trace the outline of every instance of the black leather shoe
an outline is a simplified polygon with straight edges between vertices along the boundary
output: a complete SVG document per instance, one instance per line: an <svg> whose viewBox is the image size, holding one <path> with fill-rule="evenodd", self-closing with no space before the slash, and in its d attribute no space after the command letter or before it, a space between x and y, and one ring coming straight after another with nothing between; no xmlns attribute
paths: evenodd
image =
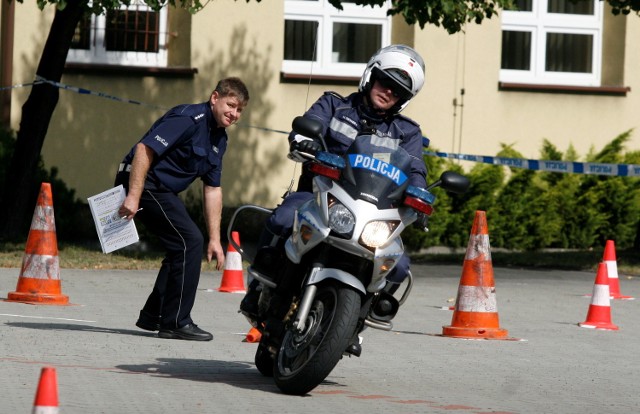
<svg viewBox="0 0 640 414"><path fill-rule="evenodd" d="M213 335L212 334L201 329L195 324L191 323L180 328L174 329L160 328L158 335L158 337L168 339L178 339L200 341L209 341L213 339Z"/></svg>
<svg viewBox="0 0 640 414"><path fill-rule="evenodd" d="M135 324L138 327L144 330L151 331L158 331L160 328L160 318L158 317L154 318L150 317L148 313L144 311L140 311L140 315L138 319Z"/></svg>

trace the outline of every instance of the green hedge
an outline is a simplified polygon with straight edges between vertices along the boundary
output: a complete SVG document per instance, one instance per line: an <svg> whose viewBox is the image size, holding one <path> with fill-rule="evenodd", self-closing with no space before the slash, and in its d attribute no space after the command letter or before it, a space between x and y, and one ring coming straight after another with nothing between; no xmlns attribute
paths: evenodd
<svg viewBox="0 0 640 414"><path fill-rule="evenodd" d="M635 177L618 177L544 172L484 164L477 164L466 173L472 183L469 191L463 195L450 195L439 189L435 191L438 198L430 223L430 232L426 234L411 229L403 236L409 249L413 251L432 246L466 247L476 210L486 211L490 237L492 247L526 251L548 248L570 248L585 249L602 247L608 239L615 240L617 247L624 249L639 246L640 202L640 179ZM618 136L598 152L592 150L586 157L585 162L640 164L640 151L626 152L624 145L629 139L631 131L627 131ZM564 154L546 139L540 153L540 159L549 160L578 161L578 156L571 146ZM432 181L444 170L461 170L454 161L429 156L424 159L429 168L429 176ZM525 158L512 148L503 144L502 149L497 155L501 157Z"/></svg>
<svg viewBox="0 0 640 414"><path fill-rule="evenodd" d="M58 177L58 169L53 166L49 171L45 169L41 156L38 162L33 188L25 189L29 195L29 204L35 207L42 182L50 183L51 187L56 225L56 235L58 240L75 241L84 241L94 237L95 229L88 206L76 196L75 190L68 188L64 181ZM4 198L4 188L15 144L15 134L11 131L7 131L0 128L0 199ZM26 241L31 226L32 214L27 214L23 223L19 223L24 236L19 240L4 240L21 242Z"/></svg>

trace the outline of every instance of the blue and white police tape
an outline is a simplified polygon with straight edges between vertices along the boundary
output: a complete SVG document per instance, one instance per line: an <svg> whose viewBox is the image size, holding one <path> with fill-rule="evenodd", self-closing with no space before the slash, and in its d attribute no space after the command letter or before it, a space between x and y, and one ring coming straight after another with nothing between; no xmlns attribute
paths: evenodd
<svg viewBox="0 0 640 414"><path fill-rule="evenodd" d="M489 156L461 154L440 152L423 151L424 155L441 157L488 164L505 166L525 169L561 173L570 173L596 175L617 176L628 176L633 177L640 176L640 165L630 164L620 164L579 162L547 160L537 160Z"/></svg>
<svg viewBox="0 0 640 414"><path fill-rule="evenodd" d="M37 81L28 83L20 84L15 84L10 86L0 87L0 91L15 89L19 88L28 87L42 83L44 83L40 81Z"/></svg>
<svg viewBox="0 0 640 414"><path fill-rule="evenodd" d="M162 107L157 105L149 104L134 100L116 97L105 93L92 91L87 89L72 86L68 85L58 82L49 80L42 77L36 74L36 82L46 83L54 86L60 89L73 91L79 94L84 94L96 96L104 98L121 102L139 105L159 109L168 110L169 108Z"/></svg>
<svg viewBox="0 0 640 414"><path fill-rule="evenodd" d="M588 163L565 161L539 160L499 157L439 152L424 151L423 155L455 159L473 162L550 172L614 176L626 176L633 177L640 176L640 165L630 164ZM105 93L92 91L84 88L76 87L49 80L37 75L33 83L18 84L6 87L1 87L0 91L10 89L31 86L43 83L50 84L61 89L75 92L81 94L87 94L121 102L145 106L158 109L168 110L169 108L114 96ZM290 132L263 127L239 124L238 126L285 134ZM430 140L426 137L422 137L424 146L428 146Z"/></svg>

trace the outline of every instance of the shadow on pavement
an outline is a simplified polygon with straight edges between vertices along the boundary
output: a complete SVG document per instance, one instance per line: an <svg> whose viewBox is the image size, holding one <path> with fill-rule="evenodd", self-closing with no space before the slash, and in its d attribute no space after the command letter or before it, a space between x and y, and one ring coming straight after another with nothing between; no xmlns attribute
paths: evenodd
<svg viewBox="0 0 640 414"><path fill-rule="evenodd" d="M136 329L137 330L129 329L112 329L96 326L65 323L44 323L16 322L8 322L4 324L13 327L44 330L56 330L79 331L109 333L142 336L156 336L156 334L152 332L146 332Z"/></svg>
<svg viewBox="0 0 640 414"><path fill-rule="evenodd" d="M275 393L279 393L271 378L263 377L252 363L245 362L198 359L160 358L157 363L133 365L119 365L115 368L135 374L144 374L154 377L170 378L215 383L222 383L243 388Z"/></svg>
<svg viewBox="0 0 640 414"><path fill-rule="evenodd" d="M126 373L147 375L153 377L178 379L214 383L223 383L242 388L272 393L281 394L272 379L261 375L253 363L238 361L225 361L201 359L159 358L156 363L129 365L116 365L115 368ZM7 322L5 325L12 327L52 331L79 331L95 333L119 334L141 336L155 336L155 332L146 332L138 330L122 329L112 329L82 324L60 323ZM342 385L333 381L325 380L322 385L334 387L341 387Z"/></svg>

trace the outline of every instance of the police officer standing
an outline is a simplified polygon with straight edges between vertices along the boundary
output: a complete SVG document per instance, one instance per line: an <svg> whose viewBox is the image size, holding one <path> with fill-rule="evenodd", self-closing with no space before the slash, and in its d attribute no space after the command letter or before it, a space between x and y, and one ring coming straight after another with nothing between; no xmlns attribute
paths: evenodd
<svg viewBox="0 0 640 414"><path fill-rule="evenodd" d="M119 167L115 185L123 184L128 193L118 213L130 220L135 216L153 233L158 237L166 251L153 289L140 313L136 326L149 331L159 331L158 336L164 338L204 341L212 340L214 336L195 325L191 317L201 270L204 239L202 232L191 218L178 194L198 178L202 178L204 211L209 239L206 250L207 261L215 257L217 271L224 268L224 253L220 241L220 226L222 207L221 170L228 137L225 128L237 122L249 100L249 93L244 83L238 78L231 77L219 81L208 102L197 104L185 104L174 107L154 123L149 130L125 157Z"/></svg>

